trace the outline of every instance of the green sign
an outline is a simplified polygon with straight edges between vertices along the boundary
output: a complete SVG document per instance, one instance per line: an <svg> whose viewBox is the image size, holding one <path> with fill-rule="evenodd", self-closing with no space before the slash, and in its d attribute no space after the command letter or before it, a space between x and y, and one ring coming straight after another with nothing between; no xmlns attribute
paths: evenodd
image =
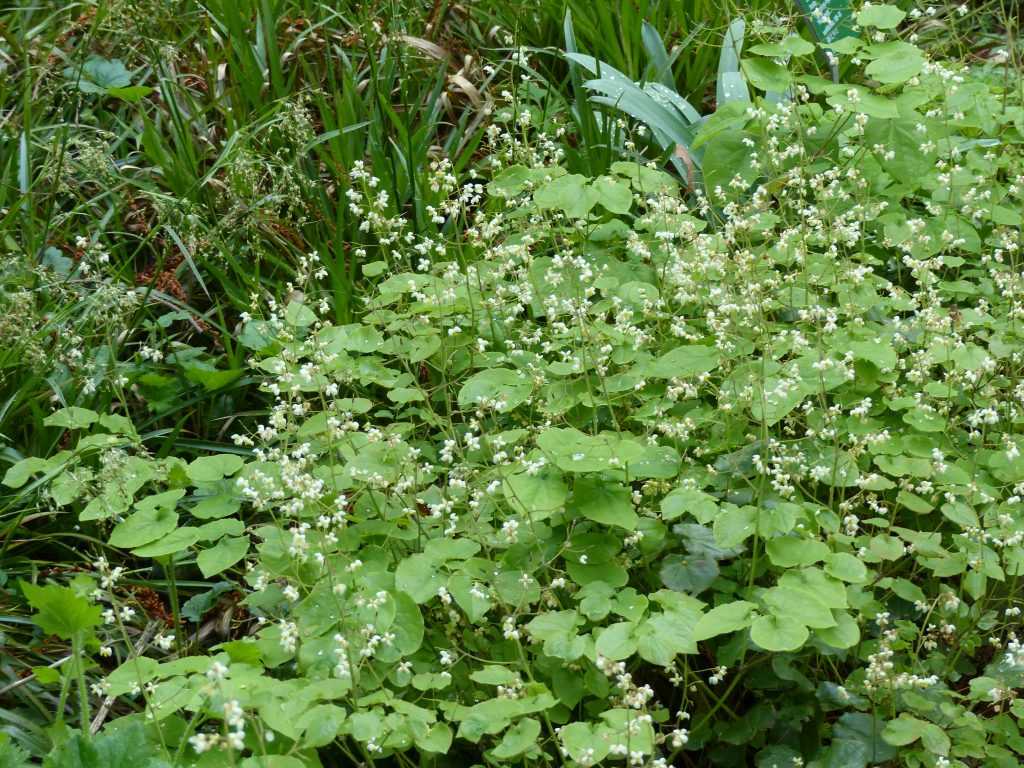
<svg viewBox="0 0 1024 768"><path fill-rule="evenodd" d="M857 36L855 29L855 22L850 0L795 0L796 4L806 15L816 37L823 43L831 43L845 37Z"/></svg>

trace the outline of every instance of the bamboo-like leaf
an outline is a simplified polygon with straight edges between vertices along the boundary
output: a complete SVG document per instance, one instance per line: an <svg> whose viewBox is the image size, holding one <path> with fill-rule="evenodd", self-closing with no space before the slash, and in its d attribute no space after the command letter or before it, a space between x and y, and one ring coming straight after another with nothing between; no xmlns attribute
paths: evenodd
<svg viewBox="0 0 1024 768"><path fill-rule="evenodd" d="M699 124L703 119L699 112L683 97L676 91L661 84L652 82L645 85L642 89L651 95L656 101L667 102L674 108L679 111L687 122L693 124Z"/></svg>
<svg viewBox="0 0 1024 768"><path fill-rule="evenodd" d="M671 90L675 85L672 73L672 63L660 35L652 25L645 20L642 26L642 42L650 60L648 81L652 84L656 83L662 85Z"/></svg>
<svg viewBox="0 0 1024 768"><path fill-rule="evenodd" d="M719 61L716 97L718 106L734 101L750 101L750 95L745 81L740 71L740 60L745 30L745 22L741 19L737 19L730 24L724 38Z"/></svg>

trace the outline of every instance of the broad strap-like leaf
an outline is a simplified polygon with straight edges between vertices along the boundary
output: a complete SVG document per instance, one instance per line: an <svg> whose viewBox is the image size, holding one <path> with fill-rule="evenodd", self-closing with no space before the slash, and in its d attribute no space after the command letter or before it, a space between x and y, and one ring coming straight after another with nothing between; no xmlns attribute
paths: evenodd
<svg viewBox="0 0 1024 768"><path fill-rule="evenodd" d="M741 19L737 19L730 24L724 37L719 61L716 97L718 108L732 101L750 101L750 97L746 82L740 71L740 60L745 30L745 22Z"/></svg>
<svg viewBox="0 0 1024 768"><path fill-rule="evenodd" d="M653 83L658 83L670 89L675 88L672 73L672 62L659 33L646 19L642 25L641 35L643 44L650 60L647 79Z"/></svg>

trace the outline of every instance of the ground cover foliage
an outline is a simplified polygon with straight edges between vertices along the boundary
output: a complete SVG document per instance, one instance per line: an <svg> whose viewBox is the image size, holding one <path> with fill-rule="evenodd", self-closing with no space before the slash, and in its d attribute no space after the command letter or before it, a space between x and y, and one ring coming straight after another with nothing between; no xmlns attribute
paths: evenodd
<svg viewBox="0 0 1024 768"><path fill-rule="evenodd" d="M1017 766L1022 758L1024 528L1022 223L1024 116L1015 17L1004 6L857 5L858 36L821 47L783 7L632 6L530 5L517 25L513 7L388 6L383 13L262 3L128 5L12 14L9 67L19 60L21 120L5 146L3 457L0 767L494 765ZM203 65L155 47L154 29L206 53ZM40 48L40 29L71 30ZM28 62L52 59L37 82ZM137 46L113 56L135 29Z"/></svg>

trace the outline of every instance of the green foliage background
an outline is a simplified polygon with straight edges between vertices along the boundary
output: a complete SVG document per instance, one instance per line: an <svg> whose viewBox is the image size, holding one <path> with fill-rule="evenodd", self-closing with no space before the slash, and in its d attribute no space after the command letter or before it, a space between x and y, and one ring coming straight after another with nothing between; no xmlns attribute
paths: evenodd
<svg viewBox="0 0 1024 768"><path fill-rule="evenodd" d="M347 3L108 0L14 7L3 12L0 160L0 460L0 766L152 766L510 765L1007 766L1020 764L1022 496L1021 270L1024 116L1016 10L997 0L968 5L854 4L857 35L821 47L788 5L772 2Z"/></svg>

